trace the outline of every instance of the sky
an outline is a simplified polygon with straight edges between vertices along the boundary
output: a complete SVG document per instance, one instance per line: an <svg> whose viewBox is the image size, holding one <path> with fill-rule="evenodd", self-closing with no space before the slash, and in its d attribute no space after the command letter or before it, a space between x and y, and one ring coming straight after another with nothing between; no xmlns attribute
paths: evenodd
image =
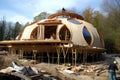
<svg viewBox="0 0 120 80"><path fill-rule="evenodd" d="M0 19L4 19L2 18L4 17L6 21L14 22L18 22L17 21L23 24L27 23L28 22L32 22L34 17L40 13L42 12L46 12L51 14L55 13L59 10L60 10L64 7L66 9L74 9L81 12L87 8L88 7L90 7L94 9L95 10L100 10L100 6L102 2L102 0L0 0Z"/></svg>

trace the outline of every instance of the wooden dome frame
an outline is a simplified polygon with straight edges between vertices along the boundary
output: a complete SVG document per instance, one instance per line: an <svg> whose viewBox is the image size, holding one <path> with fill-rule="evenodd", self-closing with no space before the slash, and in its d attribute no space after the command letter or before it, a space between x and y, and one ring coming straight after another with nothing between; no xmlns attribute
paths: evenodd
<svg viewBox="0 0 120 80"><path fill-rule="evenodd" d="M81 20L85 20L84 19L82 16L75 13L69 12L58 12L60 13L56 13L49 16L48 19L50 19L60 16L64 16L62 17L66 16L69 16L69 18L76 18Z"/></svg>

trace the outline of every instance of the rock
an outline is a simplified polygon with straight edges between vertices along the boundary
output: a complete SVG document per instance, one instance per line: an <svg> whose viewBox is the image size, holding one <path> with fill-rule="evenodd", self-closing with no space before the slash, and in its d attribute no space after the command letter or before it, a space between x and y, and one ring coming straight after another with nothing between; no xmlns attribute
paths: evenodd
<svg viewBox="0 0 120 80"><path fill-rule="evenodd" d="M16 71L13 67L8 67L5 69L1 69L0 72L3 73L10 73Z"/></svg>

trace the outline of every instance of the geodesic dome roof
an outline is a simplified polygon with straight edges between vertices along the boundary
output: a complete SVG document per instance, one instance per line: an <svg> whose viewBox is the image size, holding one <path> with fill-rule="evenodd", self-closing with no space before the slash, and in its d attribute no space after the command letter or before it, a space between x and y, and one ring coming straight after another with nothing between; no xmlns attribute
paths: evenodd
<svg viewBox="0 0 120 80"><path fill-rule="evenodd" d="M21 40L31 39L38 40L51 40L50 37L51 34L54 33L56 35L55 40L63 40L67 41L67 40L72 42L75 45L85 46L98 47L103 48L104 46L104 42L101 36L95 27L91 24L85 21L83 17L75 13L67 12L61 12L59 13L53 14L48 17L48 19L45 19L34 23L26 27L20 35L18 35L16 39Z"/></svg>

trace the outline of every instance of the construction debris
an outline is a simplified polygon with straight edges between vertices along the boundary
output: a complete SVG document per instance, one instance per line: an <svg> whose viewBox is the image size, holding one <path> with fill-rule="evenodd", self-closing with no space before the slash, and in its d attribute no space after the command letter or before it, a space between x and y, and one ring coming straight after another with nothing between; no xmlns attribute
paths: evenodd
<svg viewBox="0 0 120 80"><path fill-rule="evenodd" d="M83 64L85 65L82 64L77 66L73 66L63 65L59 66L58 70L61 72L62 71L63 71L70 74L77 73L87 73L85 74L89 73L92 73L98 76L99 75L101 75L99 74L107 70L108 66L109 65L105 64L101 63L102 64L98 63L100 64Z"/></svg>
<svg viewBox="0 0 120 80"><path fill-rule="evenodd" d="M35 67L25 66L20 66L17 64L18 63L13 61L12 63L12 67L7 67L6 69L2 69L1 68L0 73L7 74L8 74L9 78L10 76L14 76L22 79L23 80L61 80L57 77L53 76L45 71L46 70L41 70L39 73L38 71ZM1 74L0 76L1 78Z"/></svg>

